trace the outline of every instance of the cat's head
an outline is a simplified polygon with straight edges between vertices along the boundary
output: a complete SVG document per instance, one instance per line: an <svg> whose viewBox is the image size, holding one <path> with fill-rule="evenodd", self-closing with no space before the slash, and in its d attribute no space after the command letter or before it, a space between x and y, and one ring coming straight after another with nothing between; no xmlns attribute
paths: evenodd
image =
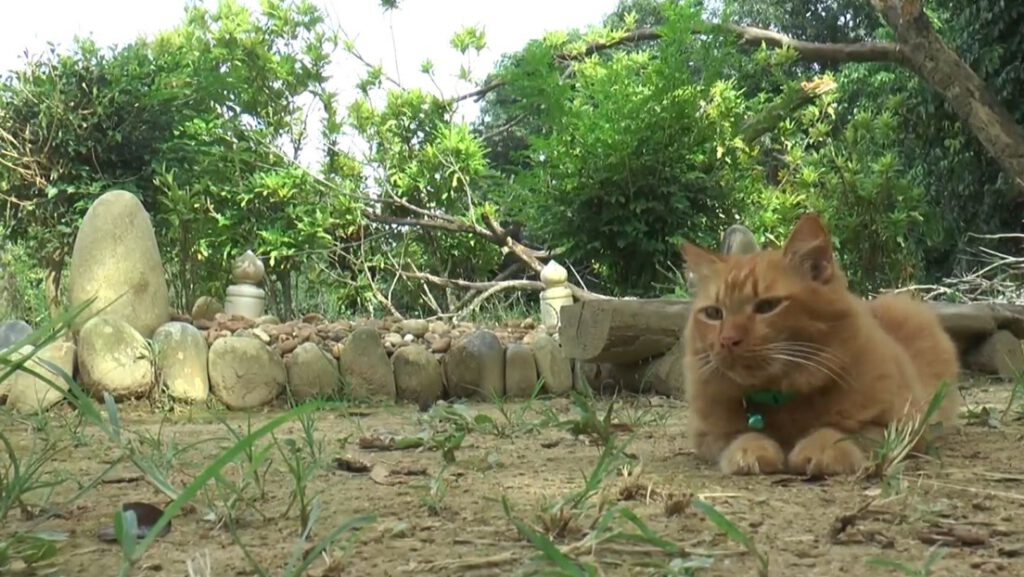
<svg viewBox="0 0 1024 577"><path fill-rule="evenodd" d="M698 288L694 298L687 328L688 350L697 355L702 366L717 367L740 383L755 384L770 375L779 376L822 354L813 350L824 342L830 342L838 325L850 315L852 307L845 278L834 257L830 235L819 217L811 212L800 219L783 247L742 255L726 255L713 253L686 242L680 248L689 270L696 277Z"/></svg>

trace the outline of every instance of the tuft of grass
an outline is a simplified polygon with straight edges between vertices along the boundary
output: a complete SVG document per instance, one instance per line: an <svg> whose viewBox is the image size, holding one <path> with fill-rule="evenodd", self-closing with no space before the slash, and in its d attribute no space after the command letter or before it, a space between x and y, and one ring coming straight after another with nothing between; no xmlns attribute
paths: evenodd
<svg viewBox="0 0 1024 577"><path fill-rule="evenodd" d="M612 441L615 435L615 429L612 422L612 418L615 405L614 398L609 404L602 417L598 410L596 400L590 391L584 392L574 390L570 392L571 399L577 413L575 418L563 420L561 424L566 427L573 436L585 436L590 438L600 445L605 445Z"/></svg>
<svg viewBox="0 0 1024 577"><path fill-rule="evenodd" d="M559 421L559 417L551 407L545 404L538 403L544 383L544 379L538 379L530 396L515 409L511 408L507 399L503 396L492 393L490 401L497 409L504 422L500 422L486 415L477 415L477 422L485 431L502 438L508 438L532 433L555 426ZM530 419L531 413L536 414L537 418Z"/></svg>
<svg viewBox="0 0 1024 577"><path fill-rule="evenodd" d="M948 383L942 382L936 391L924 412L889 424L884 430L883 437L873 451L871 461L859 475L863 478L875 478L882 479L889 490L898 490L905 460L912 452L932 426L931 420L944 401L949 388Z"/></svg>
<svg viewBox="0 0 1024 577"><path fill-rule="evenodd" d="M700 499L694 499L692 505L696 510L702 514L731 540L744 548L758 560L758 577L767 577L769 573L770 561L769 554L760 552L753 539L710 504Z"/></svg>
<svg viewBox="0 0 1024 577"><path fill-rule="evenodd" d="M444 509L444 501L447 495L447 485L444 476L449 465L446 463L438 472L427 484L426 494L420 499L424 506L431 515L440 515Z"/></svg>
<svg viewBox="0 0 1024 577"><path fill-rule="evenodd" d="M930 549L928 555L919 568L913 567L905 563L887 558L877 557L872 557L867 560L867 565L887 569L894 571L907 577L931 577L934 566L943 558L947 551L936 545Z"/></svg>
<svg viewBox="0 0 1024 577"><path fill-rule="evenodd" d="M59 442L51 438L46 438L36 441L24 457L19 457L19 453L6 434L0 432L0 442L6 455L6 460L0 467L0 522L4 521L13 510L19 510L23 518L29 519L37 516L37 511L43 508L49 503L53 490L66 482L62 477L50 474L45 468L55 457L69 448L70 444ZM45 492L45 497L36 504L28 504L28 496L38 492Z"/></svg>
<svg viewBox="0 0 1024 577"><path fill-rule="evenodd" d="M598 496L606 480L628 461L625 455L625 444L620 446L613 437L604 445L596 463L590 473L584 476L584 484L582 488L560 499L545 504L539 516L539 522L545 533L552 537L561 538L577 531L580 519L595 506L594 498ZM603 509L605 503L601 502L597 504L599 512Z"/></svg>

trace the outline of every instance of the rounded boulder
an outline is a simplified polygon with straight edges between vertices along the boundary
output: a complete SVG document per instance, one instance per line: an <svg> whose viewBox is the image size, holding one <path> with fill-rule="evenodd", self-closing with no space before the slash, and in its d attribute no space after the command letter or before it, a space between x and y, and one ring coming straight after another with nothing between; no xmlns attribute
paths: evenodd
<svg viewBox="0 0 1024 577"><path fill-rule="evenodd" d="M231 410L242 410L256 408L270 403L280 395L287 383L287 372L283 359L258 339L250 337L227 336L216 340L209 350L209 373L211 393Z"/></svg>
<svg viewBox="0 0 1024 577"><path fill-rule="evenodd" d="M352 398L367 399L372 398L392 400L396 398L395 378L391 364L377 331L369 327L363 327L354 331L346 342L339 358L339 366L343 381L349 386Z"/></svg>
<svg viewBox="0 0 1024 577"><path fill-rule="evenodd" d="M96 317L86 322L79 333L78 342L78 368L82 387L96 397L100 399L105 391L117 400L144 397L153 389L155 378L155 365L150 346L140 333L127 323L116 318Z"/></svg>
<svg viewBox="0 0 1024 577"><path fill-rule="evenodd" d="M505 393L505 350L500 340L493 332L481 329L473 332L453 344L444 359L444 370L451 397L489 399L495 397L502 398Z"/></svg>
<svg viewBox="0 0 1024 577"><path fill-rule="evenodd" d="M310 399L330 397L340 390L340 376L337 362L317 345L311 342L307 342L298 346L291 354L286 363L288 378L288 387L293 400L297 402L303 402Z"/></svg>

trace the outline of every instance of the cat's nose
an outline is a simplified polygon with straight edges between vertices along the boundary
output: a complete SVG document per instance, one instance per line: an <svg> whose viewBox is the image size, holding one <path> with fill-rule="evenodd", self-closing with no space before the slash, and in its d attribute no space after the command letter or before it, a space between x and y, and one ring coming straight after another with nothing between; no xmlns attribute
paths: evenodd
<svg viewBox="0 0 1024 577"><path fill-rule="evenodd" d="M734 334L723 334L720 338L721 346L725 349L730 351L739 347L743 340L741 336Z"/></svg>

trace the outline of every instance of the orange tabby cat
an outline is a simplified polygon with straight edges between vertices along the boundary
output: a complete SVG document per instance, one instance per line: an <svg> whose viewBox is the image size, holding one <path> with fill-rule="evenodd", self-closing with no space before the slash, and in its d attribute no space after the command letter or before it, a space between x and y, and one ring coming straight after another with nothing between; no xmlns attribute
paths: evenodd
<svg viewBox="0 0 1024 577"><path fill-rule="evenodd" d="M855 473L867 463L866 453L854 437L879 440L887 424L924 409L943 380L948 383L946 398L933 420L951 427L959 404L955 382L959 369L957 349L928 306L905 296L886 295L867 302L848 292L846 279L834 258L830 236L816 214L806 214L799 221L783 248L730 256L714 254L687 242L680 249L699 286L685 331L685 384L690 413L691 438L698 457L717 462L724 472L732 474L780 473L831 475Z"/></svg>

